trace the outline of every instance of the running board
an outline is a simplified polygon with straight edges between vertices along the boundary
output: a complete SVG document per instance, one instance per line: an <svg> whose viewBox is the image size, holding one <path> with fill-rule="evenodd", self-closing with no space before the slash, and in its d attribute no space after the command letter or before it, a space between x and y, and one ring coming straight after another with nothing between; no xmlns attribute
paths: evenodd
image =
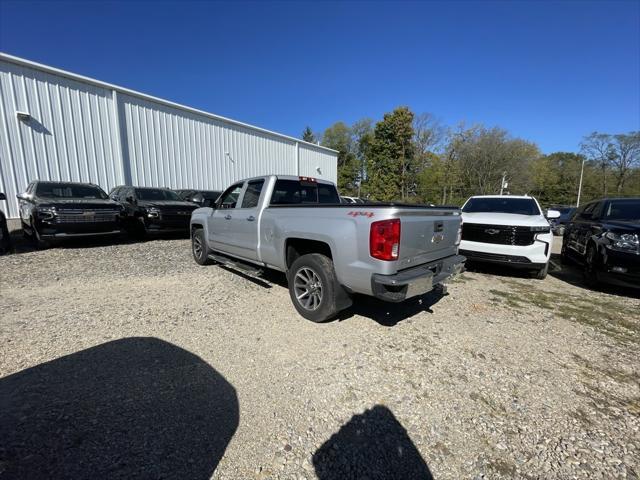
<svg viewBox="0 0 640 480"><path fill-rule="evenodd" d="M212 253L211 252L208 256L210 259L222 265L232 269L238 270L242 272L251 276L256 276L263 273L263 269L257 266L252 265L247 263L224 256Z"/></svg>

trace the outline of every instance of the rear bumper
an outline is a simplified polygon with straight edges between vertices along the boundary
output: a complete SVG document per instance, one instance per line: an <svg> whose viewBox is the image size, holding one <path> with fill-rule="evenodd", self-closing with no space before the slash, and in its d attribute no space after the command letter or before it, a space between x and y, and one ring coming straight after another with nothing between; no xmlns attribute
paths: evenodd
<svg viewBox="0 0 640 480"><path fill-rule="evenodd" d="M465 257L461 255L452 255L452 256L405 270L393 275L373 274L372 279L372 290L375 297L385 301L394 302L400 302L408 298L424 294L432 290L434 286L463 271L464 267Z"/></svg>

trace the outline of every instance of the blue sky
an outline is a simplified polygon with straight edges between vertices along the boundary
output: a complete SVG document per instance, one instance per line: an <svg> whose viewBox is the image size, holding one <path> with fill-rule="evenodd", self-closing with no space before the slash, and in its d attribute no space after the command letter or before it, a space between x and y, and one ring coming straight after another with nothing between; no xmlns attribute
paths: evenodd
<svg viewBox="0 0 640 480"><path fill-rule="evenodd" d="M640 129L640 1L568 2L414 2L410 3L326 2L251 3L167 2L33 2L0 0L0 51L12 54L298 137L307 123L317 132L339 120L351 123L363 117L378 119L398 105L407 105L416 112L432 112L446 124L475 123L504 127L514 135L536 142L544 152L577 150L581 138L594 130L615 133Z"/></svg>

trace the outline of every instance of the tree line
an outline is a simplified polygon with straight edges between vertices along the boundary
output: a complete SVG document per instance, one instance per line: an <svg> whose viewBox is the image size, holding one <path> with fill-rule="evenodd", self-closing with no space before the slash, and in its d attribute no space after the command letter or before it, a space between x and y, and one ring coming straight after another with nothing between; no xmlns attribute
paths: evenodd
<svg viewBox="0 0 640 480"><path fill-rule="evenodd" d="M582 179L581 203L592 199L614 195L623 196L640 195L640 132L612 134L595 132L585 136L578 152L559 152L543 155L535 143L514 137L505 129L478 124L469 126L462 123L453 127L445 125L430 113L415 114L407 107L403 106L385 114L378 123L366 117L350 125L338 121L318 135L308 126L303 130L302 140L323 145L338 151L338 187L342 195L356 196L372 200L461 205L470 195L499 194L505 179L507 193L534 195L544 205L576 205L580 175Z"/></svg>

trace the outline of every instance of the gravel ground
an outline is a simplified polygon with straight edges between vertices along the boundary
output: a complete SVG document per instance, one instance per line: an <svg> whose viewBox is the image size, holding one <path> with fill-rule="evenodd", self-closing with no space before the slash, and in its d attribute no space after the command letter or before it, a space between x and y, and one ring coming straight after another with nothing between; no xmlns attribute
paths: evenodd
<svg viewBox="0 0 640 480"><path fill-rule="evenodd" d="M543 282L495 271L467 272L449 286L449 295L389 305L362 297L338 321L317 325L299 318L291 304L282 275L270 274L256 282L217 266L200 267L192 260L186 238L82 247L75 245L0 257L0 478L214 478L218 479L469 478L637 478L640 473L640 299L632 292L586 290L573 270L557 270Z"/></svg>

